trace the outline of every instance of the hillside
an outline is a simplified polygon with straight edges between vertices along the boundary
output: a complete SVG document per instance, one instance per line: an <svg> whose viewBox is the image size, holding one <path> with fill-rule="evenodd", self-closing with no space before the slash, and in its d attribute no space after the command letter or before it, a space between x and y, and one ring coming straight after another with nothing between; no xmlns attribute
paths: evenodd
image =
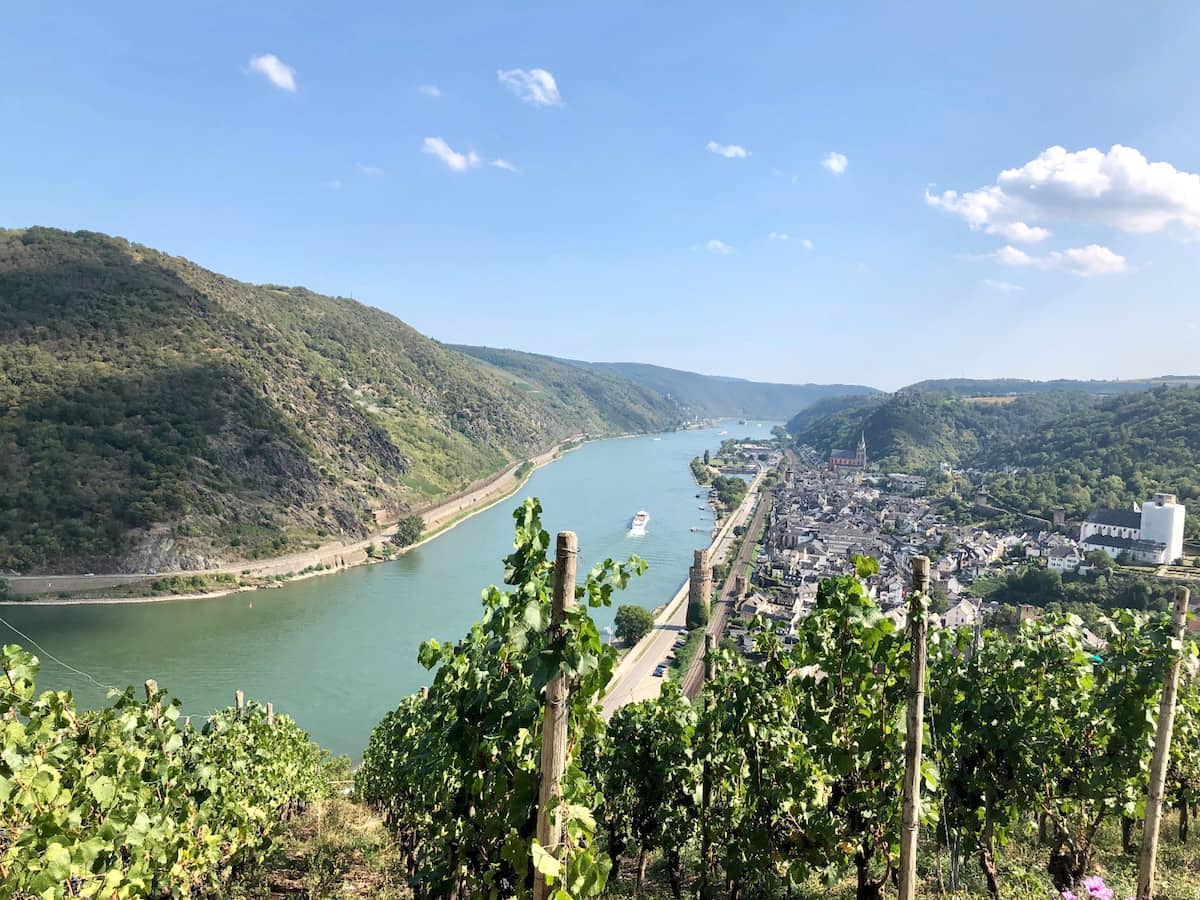
<svg viewBox="0 0 1200 900"><path fill-rule="evenodd" d="M1162 376L1154 378L1119 380L1091 380L1059 379L1044 381L1008 378L990 379L937 379L925 380L902 388L902 392L929 393L945 393L966 397L1004 396L1028 394L1060 393L1065 392L1104 396L1143 392L1160 385L1179 386L1200 384L1200 375L1192 376Z"/></svg>
<svg viewBox="0 0 1200 900"><path fill-rule="evenodd" d="M788 430L800 443L812 445L823 454L835 448L854 447L861 432L865 436L870 460L884 469L913 472L935 471L943 460L957 467L996 465L1023 465L1019 443L1023 435L1039 433L1057 418L1089 406L1096 401L1084 395L1057 394L1020 396L1008 402L980 402L943 395L902 392L892 395L854 400L831 400L803 412L789 421Z"/></svg>
<svg viewBox="0 0 1200 900"><path fill-rule="evenodd" d="M932 473L942 461L989 471L986 488L1005 506L1047 517L1054 506L1065 506L1070 517L1079 518L1096 505L1118 505L1144 499L1158 489L1176 493L1189 507L1188 535L1200 538L1200 387L1160 387L1103 399L1077 393L1033 394L998 402L907 392L864 400L833 402L801 413L789 422L789 430L801 444L810 444L823 454L836 447L853 446L861 432L865 434L869 458L884 470Z"/></svg>
<svg viewBox="0 0 1200 900"><path fill-rule="evenodd" d="M641 363L598 363L560 359L517 351L480 347L461 346L454 348L513 372L570 366L632 382L669 401L687 418L736 417L775 420L783 420L820 399L837 396L876 394L877 389L861 385L827 384L776 384L706 375Z"/></svg>
<svg viewBox="0 0 1200 900"><path fill-rule="evenodd" d="M0 233L0 571L32 572L86 567L119 571L205 566L213 561L254 558L370 531L377 511L392 515L429 503L574 434L669 428L676 422L672 406L652 393L614 379L580 378L577 386L561 371L552 383L496 371L421 335L393 316L347 299L322 296L300 288L247 284L207 271L194 263L101 234L36 228Z"/></svg>
<svg viewBox="0 0 1200 900"><path fill-rule="evenodd" d="M451 345L452 350L465 354L486 365L501 382L509 383L524 394L533 395L541 394L540 400L552 413L570 416L574 408L592 408L616 429L627 431L646 431L661 427L665 417L672 422L682 414L675 403L650 388L617 374L581 367L544 355L483 347Z"/></svg>

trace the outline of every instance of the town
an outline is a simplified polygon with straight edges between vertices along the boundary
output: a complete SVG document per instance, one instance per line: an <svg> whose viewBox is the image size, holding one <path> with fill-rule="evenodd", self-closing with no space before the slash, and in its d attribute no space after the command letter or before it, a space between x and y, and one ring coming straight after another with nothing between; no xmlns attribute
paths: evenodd
<svg viewBox="0 0 1200 900"><path fill-rule="evenodd" d="M1076 594L1114 570L1135 573L1130 577L1186 580L1193 577L1192 560L1184 557L1185 507L1170 493L1158 493L1127 509L1095 509L1081 522L1069 523L1060 509L1050 521L1003 512L991 505L985 491L974 491L957 505L975 510L970 523L949 521L926 476L878 471L868 459L865 437L853 451L836 449L825 456L809 446L787 451L790 459L773 491L773 502L749 578L739 582L728 634L749 652L754 642L745 625L757 616L769 621L786 642L815 600L821 579L856 572L855 557L870 557L878 562L878 572L864 579L866 590L898 627L904 626L914 556L931 558L931 610L936 623L948 628L983 627L992 616L1001 625L1003 604L987 591L1010 573L1042 572L1080 585ZM1047 596L1035 603L1015 603L1015 623L1039 615ZM970 482L943 465L941 478L958 500L959 484ZM754 443L742 454L748 459L758 459L766 448Z"/></svg>

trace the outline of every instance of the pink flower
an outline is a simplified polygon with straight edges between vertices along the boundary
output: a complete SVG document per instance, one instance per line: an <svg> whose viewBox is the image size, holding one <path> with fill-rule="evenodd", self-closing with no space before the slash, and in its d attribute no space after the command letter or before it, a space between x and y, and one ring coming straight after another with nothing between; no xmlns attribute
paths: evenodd
<svg viewBox="0 0 1200 900"><path fill-rule="evenodd" d="M1097 876L1091 876L1083 879L1083 886L1087 890L1089 898L1096 898L1096 900L1113 900L1114 895L1112 889L1107 887L1101 877Z"/></svg>

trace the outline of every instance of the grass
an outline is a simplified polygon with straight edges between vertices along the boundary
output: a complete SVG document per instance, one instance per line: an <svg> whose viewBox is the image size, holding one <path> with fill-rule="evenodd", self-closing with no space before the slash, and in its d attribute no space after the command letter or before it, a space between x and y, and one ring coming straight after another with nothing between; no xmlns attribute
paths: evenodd
<svg viewBox="0 0 1200 900"><path fill-rule="evenodd" d="M324 898L368 897L389 900L413 896L404 882L400 857L381 819L363 805L339 796L315 803L291 825L280 853L264 868L245 874L229 893L244 900L287 897ZM1045 900L1057 896L1045 871L1048 849L1038 845L1032 821L997 856L1003 896L1008 900ZM1172 812L1163 823L1156 882L1158 900L1200 900L1200 838L1181 845L1176 838L1177 816ZM987 896L977 861L971 857L961 862L959 891L949 892L949 853L935 844L931 829L921 830L922 853L918 862L918 896L975 900ZM1134 895L1137 875L1137 853L1125 853L1121 847L1119 822L1114 820L1102 831L1090 874L1101 874L1118 899ZM670 881L661 859L653 856L640 894L634 891L637 848L632 848L613 871L604 897L670 899ZM789 893L781 883L777 892L761 896L792 900L852 900L856 892L852 873L828 885L815 877L805 880ZM684 896L696 896L696 886L690 875L685 880ZM897 896L893 886L884 891L888 899ZM695 858L689 860L689 873L695 871Z"/></svg>
<svg viewBox="0 0 1200 900"><path fill-rule="evenodd" d="M1031 824L998 854L1001 889L1004 900L1049 900L1058 896L1045 870L1048 849L1037 845L1035 827ZM1200 842L1194 836L1190 844L1180 844L1176 838L1177 816L1172 812L1164 822L1160 840L1155 897L1159 900L1200 900ZM951 894L948 883L949 853L932 844L933 834L925 828L921 833L923 854L918 859L917 897L952 897L956 900L981 900L988 897L977 859L962 860L959 890ZM1118 900L1135 895L1137 873L1137 852L1127 854L1121 849L1119 821L1113 820L1102 832L1091 874L1101 875ZM641 894L634 893L636 847L612 874L605 896L625 898L641 897L662 900L672 897L667 873L660 859L652 860ZM853 900L856 894L853 873L830 884L811 877L789 892L781 883L776 893L762 896L793 900ZM685 884L684 896L696 896L696 886ZM889 884L884 896L894 900L897 891ZM1140 830L1135 835L1135 844L1140 844Z"/></svg>
<svg viewBox="0 0 1200 900"><path fill-rule="evenodd" d="M365 806L339 796L319 801L310 806L288 831L282 849L270 863L260 870L246 873L231 892L231 896L244 899L281 897L328 898L366 897L388 900L413 896L404 881L396 848L381 819Z"/></svg>

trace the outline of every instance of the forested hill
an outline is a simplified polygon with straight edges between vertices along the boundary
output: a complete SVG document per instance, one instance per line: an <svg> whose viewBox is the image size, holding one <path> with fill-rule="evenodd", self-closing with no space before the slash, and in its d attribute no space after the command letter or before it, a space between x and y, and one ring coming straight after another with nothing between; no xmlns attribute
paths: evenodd
<svg viewBox="0 0 1200 900"><path fill-rule="evenodd" d="M623 381L563 369L542 381L537 373L507 374L436 343L381 310L301 289L247 284L210 272L186 260L100 234L36 228L0 232L0 571L170 568L275 554L339 537L365 535L377 510L401 511L426 504L578 432L597 434L669 428L678 420L675 407L653 392Z"/></svg>
<svg viewBox="0 0 1200 900"><path fill-rule="evenodd" d="M801 444L809 444L824 453L836 448L854 447L861 433L865 436L869 459L889 471L934 472L943 460L957 467L1001 465L1023 465L1023 437L1043 432L1053 421L1096 405L1095 398L1077 394L1028 395L999 401L963 399L941 394L905 392L870 398L832 399L805 410L789 421L788 430Z"/></svg>
<svg viewBox="0 0 1200 900"><path fill-rule="evenodd" d="M985 485L1003 505L1046 517L1054 507L1062 504L1075 519L1097 505L1116 505L1143 500L1159 489L1174 493L1189 506L1189 535L1200 538L1200 387L1160 387L1103 399L1076 393L1038 394L1009 398L962 399L949 396L904 392L884 397L827 402L797 415L788 425L798 442L815 446L822 454L834 448L854 446L860 432L865 434L870 459L886 471L933 472L942 461L992 472Z"/></svg>
<svg viewBox="0 0 1200 900"><path fill-rule="evenodd" d="M877 389L861 385L833 384L777 384L706 375L641 363L598 363L561 359L516 351L482 347L461 346L457 349L513 372L552 370L564 365L630 381L673 403L687 418L722 417L741 417L758 419L783 420L823 398L839 396L877 394Z"/></svg>
<svg viewBox="0 0 1200 900"><path fill-rule="evenodd" d="M1143 392L1160 385L1177 386L1200 384L1200 375L1186 376L1165 375L1160 377L1122 380L1093 380L1059 379L1044 381L1008 378L990 379L937 379L921 381L901 389L906 392L925 393L946 393L966 397L1007 396L1024 394L1057 393L1065 392L1104 396Z"/></svg>

